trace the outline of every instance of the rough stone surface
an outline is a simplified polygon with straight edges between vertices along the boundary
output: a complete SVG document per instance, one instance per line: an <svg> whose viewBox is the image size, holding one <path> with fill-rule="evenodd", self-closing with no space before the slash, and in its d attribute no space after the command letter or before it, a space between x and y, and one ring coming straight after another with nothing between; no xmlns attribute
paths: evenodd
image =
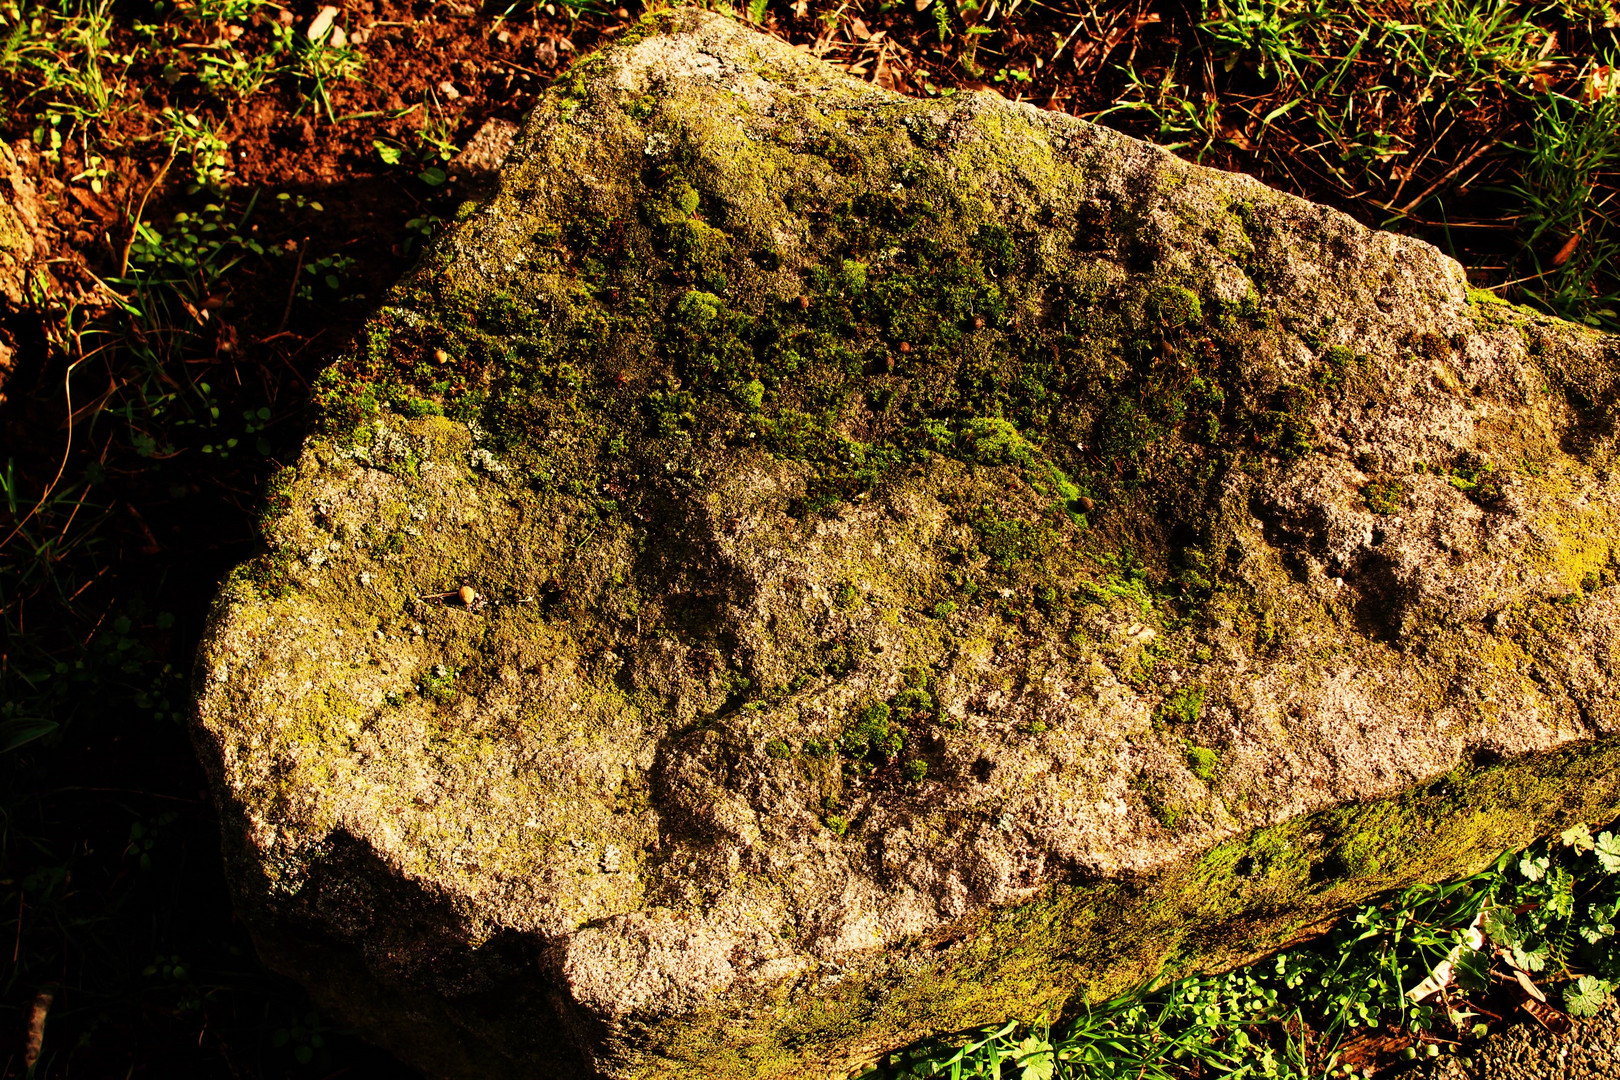
<svg viewBox="0 0 1620 1080"><path fill-rule="evenodd" d="M1620 813L1615 684L1620 476L1614 470L1614 341L1470 293L1460 267L1431 248L1085 123L980 94L917 102L874 89L720 17L668 12L572 70L528 119L493 195L466 212L319 382L317 430L268 494L265 552L225 584L198 664L198 745L216 786L239 904L268 958L410 1060L447 1077L835 1076L932 1031L1046 1013L1164 974L1238 963L1395 884L1465 872L1561 821Z"/></svg>
<svg viewBox="0 0 1620 1080"><path fill-rule="evenodd" d="M43 239L40 235L39 204L34 184L28 179L11 147L0 142L0 301L15 306L23 305L27 296L27 276L36 261L46 255Z"/></svg>
<svg viewBox="0 0 1620 1080"><path fill-rule="evenodd" d="M6 387L17 369L20 351L17 313L33 299L50 295L57 285L44 264L49 254L49 244L42 226L42 212L36 187L29 175L33 150L27 142L19 142L16 150L0 142L0 406L7 401Z"/></svg>
<svg viewBox="0 0 1620 1080"><path fill-rule="evenodd" d="M451 169L470 178L480 178L497 174L515 142L519 130L517 125L501 118L491 118L483 123L461 151L450 162Z"/></svg>

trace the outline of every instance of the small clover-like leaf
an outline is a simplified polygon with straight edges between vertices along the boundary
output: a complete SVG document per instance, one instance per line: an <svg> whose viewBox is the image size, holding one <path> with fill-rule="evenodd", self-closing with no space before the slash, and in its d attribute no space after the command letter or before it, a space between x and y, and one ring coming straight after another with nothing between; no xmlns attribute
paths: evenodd
<svg viewBox="0 0 1620 1080"><path fill-rule="evenodd" d="M1505 947L1512 947L1521 939L1522 933L1518 926L1516 918L1510 909L1492 908L1487 912L1481 926L1490 940Z"/></svg>
<svg viewBox="0 0 1620 1080"><path fill-rule="evenodd" d="M1609 922L1599 921L1591 923L1583 923L1578 929L1580 936L1590 944L1597 944L1607 937L1615 936L1615 926Z"/></svg>
<svg viewBox="0 0 1620 1080"><path fill-rule="evenodd" d="M1583 976L1564 988L1563 997L1567 1011L1572 1015L1578 1017L1590 1017L1596 1015L1603 1007L1611 986L1607 981L1589 976Z"/></svg>
<svg viewBox="0 0 1620 1080"><path fill-rule="evenodd" d="M1579 822L1560 833L1560 841L1564 846L1573 848L1577 855L1592 851L1594 846L1594 840L1587 825L1583 822Z"/></svg>
<svg viewBox="0 0 1620 1080"><path fill-rule="evenodd" d="M1520 874L1529 881L1539 881L1544 877L1549 865L1548 859L1544 856L1533 856L1527 853L1520 860L1518 867Z"/></svg>
<svg viewBox="0 0 1620 1080"><path fill-rule="evenodd" d="M1594 845L1595 853L1601 866L1609 874L1620 873L1620 838L1607 831L1598 835Z"/></svg>
<svg viewBox="0 0 1620 1080"><path fill-rule="evenodd" d="M1050 1043L1031 1035L1022 1041L1017 1048L1016 1055L1021 1071L1021 1080L1051 1080L1054 1072L1055 1060Z"/></svg>
<svg viewBox="0 0 1620 1080"><path fill-rule="evenodd" d="M1454 963L1454 978L1459 987L1468 992L1477 992L1490 985L1491 953L1464 948Z"/></svg>
<svg viewBox="0 0 1620 1080"><path fill-rule="evenodd" d="M1545 969L1549 955L1546 945L1542 944L1533 949L1527 949L1519 945L1512 946L1513 961L1515 965L1527 972L1540 972Z"/></svg>

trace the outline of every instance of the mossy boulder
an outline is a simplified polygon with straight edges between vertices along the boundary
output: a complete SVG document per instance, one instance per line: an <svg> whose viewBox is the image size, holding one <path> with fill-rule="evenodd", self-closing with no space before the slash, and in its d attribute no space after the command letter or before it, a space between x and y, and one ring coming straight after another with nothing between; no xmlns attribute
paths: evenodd
<svg viewBox="0 0 1620 1080"><path fill-rule="evenodd" d="M467 210L318 383L316 431L267 494L264 552L225 583L198 665L198 745L214 779L239 906L268 960L428 1073L459 1077L835 1077L926 1033L1070 1009L1157 976L1230 965L1273 947L1385 888L1468 871L1541 830L1620 811L1615 340L1472 294L1458 265L1431 248L1078 120L981 94L918 102L878 90L721 17L686 10L656 16L553 86L523 129L494 195Z"/></svg>

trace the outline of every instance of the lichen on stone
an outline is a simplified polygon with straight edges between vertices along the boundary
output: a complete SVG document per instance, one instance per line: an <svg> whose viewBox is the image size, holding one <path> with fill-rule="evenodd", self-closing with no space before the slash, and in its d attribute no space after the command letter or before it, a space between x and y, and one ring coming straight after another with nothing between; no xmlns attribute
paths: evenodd
<svg viewBox="0 0 1620 1080"><path fill-rule="evenodd" d="M199 746L216 782L236 889L265 954L403 1054L446 1076L831 1076L928 1032L1054 1012L1161 973L1217 968L1259 953L1383 888L1466 870L1559 821L1615 813L1617 535L1613 340L1473 295L1456 264L1430 248L1092 125L981 94L918 102L877 90L719 16L661 13L554 85L523 128L493 195L469 207L316 385L317 428L265 500L265 551L226 582L199 663Z"/></svg>

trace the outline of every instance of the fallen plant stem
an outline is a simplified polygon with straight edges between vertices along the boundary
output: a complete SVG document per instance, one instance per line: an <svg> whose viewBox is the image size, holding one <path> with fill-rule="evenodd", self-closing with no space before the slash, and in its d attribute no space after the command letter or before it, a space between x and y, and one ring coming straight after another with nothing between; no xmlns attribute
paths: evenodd
<svg viewBox="0 0 1620 1080"><path fill-rule="evenodd" d="M1493 137L1474 150L1468 157L1447 171L1415 198L1397 211L1398 216L1406 216L1426 199L1480 157L1498 144Z"/></svg>
<svg viewBox="0 0 1620 1080"><path fill-rule="evenodd" d="M70 420L67 430L65 445L60 464L54 477L34 506L0 542L0 552L3 552L6 546L39 511L46 503L63 475L71 453L73 426L71 422L72 413L71 396L71 378L74 370L90 356L83 356L78 360L70 363L64 375L64 393Z"/></svg>
<svg viewBox="0 0 1620 1080"><path fill-rule="evenodd" d="M277 327L277 335L285 331L287 323L290 317L297 291L298 284L303 267L309 237L305 237L299 247L294 273L290 283L287 297L282 316Z"/></svg>
<svg viewBox="0 0 1620 1080"><path fill-rule="evenodd" d="M144 214L144 210L151 195L165 177L170 167L176 159L177 149L172 148L168 158L147 186L142 196L131 221L129 233L121 251L118 276L121 280L127 274L130 252L140 229Z"/></svg>

